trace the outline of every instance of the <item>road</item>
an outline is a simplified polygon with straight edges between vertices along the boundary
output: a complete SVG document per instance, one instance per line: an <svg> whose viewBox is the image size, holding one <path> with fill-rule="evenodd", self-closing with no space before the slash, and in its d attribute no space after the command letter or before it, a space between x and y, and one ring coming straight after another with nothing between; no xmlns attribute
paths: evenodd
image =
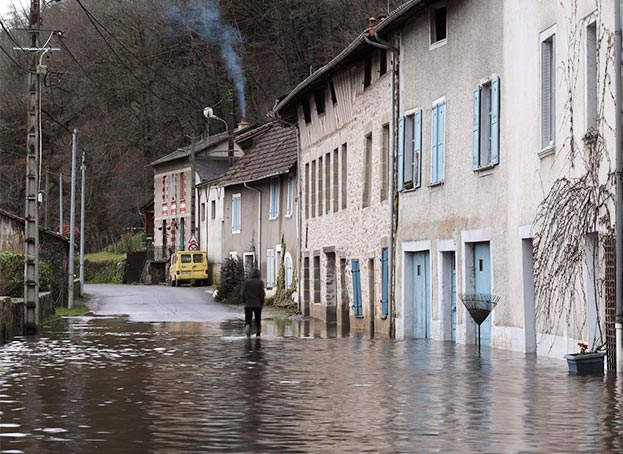
<svg viewBox="0 0 623 454"><path fill-rule="evenodd" d="M85 293L92 295L91 307L96 315L126 315L132 322L217 322L242 317L241 309L237 307L231 307L215 302L210 291L207 287L173 287L157 286L92 284L85 286Z"/></svg>

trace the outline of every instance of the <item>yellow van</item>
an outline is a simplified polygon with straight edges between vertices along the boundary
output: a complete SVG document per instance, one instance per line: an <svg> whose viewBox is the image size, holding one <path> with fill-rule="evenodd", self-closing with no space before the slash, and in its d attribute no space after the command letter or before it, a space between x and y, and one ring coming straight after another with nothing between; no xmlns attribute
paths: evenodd
<svg viewBox="0 0 623 454"><path fill-rule="evenodd" d="M167 285L176 287L184 282L188 282L194 285L207 285L208 279L208 263L207 256L205 251L182 251L172 254L169 260L169 267L167 275Z"/></svg>

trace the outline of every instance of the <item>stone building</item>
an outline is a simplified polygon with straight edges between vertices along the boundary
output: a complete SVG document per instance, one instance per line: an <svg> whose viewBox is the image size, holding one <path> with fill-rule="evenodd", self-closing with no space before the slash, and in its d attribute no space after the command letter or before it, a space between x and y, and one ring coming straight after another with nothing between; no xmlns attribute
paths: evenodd
<svg viewBox="0 0 623 454"><path fill-rule="evenodd" d="M388 334L388 252L390 245L389 160L392 94L391 62L389 53L366 42L368 32L357 37L350 45L326 65L316 71L279 102L275 109L277 115L298 127L300 138L300 163L302 195L302 227L301 231L302 275L301 308L304 314L331 322L336 321L343 327Z"/></svg>

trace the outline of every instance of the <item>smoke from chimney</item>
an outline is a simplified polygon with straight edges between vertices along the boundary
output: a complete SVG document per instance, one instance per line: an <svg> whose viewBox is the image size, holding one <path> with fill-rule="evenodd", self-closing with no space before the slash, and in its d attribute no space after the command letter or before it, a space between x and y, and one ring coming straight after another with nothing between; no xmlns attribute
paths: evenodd
<svg viewBox="0 0 623 454"><path fill-rule="evenodd" d="M222 22L220 9L216 0L191 0L183 6L179 4L172 4L167 11L167 16L169 20L183 25L218 47L221 56L236 90L242 116L246 117L246 100L245 89L246 81L242 66L241 58L236 48L240 41L239 32L234 28Z"/></svg>

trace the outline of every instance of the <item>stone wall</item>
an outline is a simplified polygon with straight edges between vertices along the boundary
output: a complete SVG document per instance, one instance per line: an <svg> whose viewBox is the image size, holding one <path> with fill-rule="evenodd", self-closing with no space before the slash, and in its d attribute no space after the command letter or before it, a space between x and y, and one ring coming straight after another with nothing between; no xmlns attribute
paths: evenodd
<svg viewBox="0 0 623 454"><path fill-rule="evenodd" d="M0 345L9 342L15 337L22 334L22 329L24 322L24 303L23 299L4 297L0 297ZM56 307L55 300L51 292L40 293L39 308L39 320L43 321L51 317L55 314Z"/></svg>

